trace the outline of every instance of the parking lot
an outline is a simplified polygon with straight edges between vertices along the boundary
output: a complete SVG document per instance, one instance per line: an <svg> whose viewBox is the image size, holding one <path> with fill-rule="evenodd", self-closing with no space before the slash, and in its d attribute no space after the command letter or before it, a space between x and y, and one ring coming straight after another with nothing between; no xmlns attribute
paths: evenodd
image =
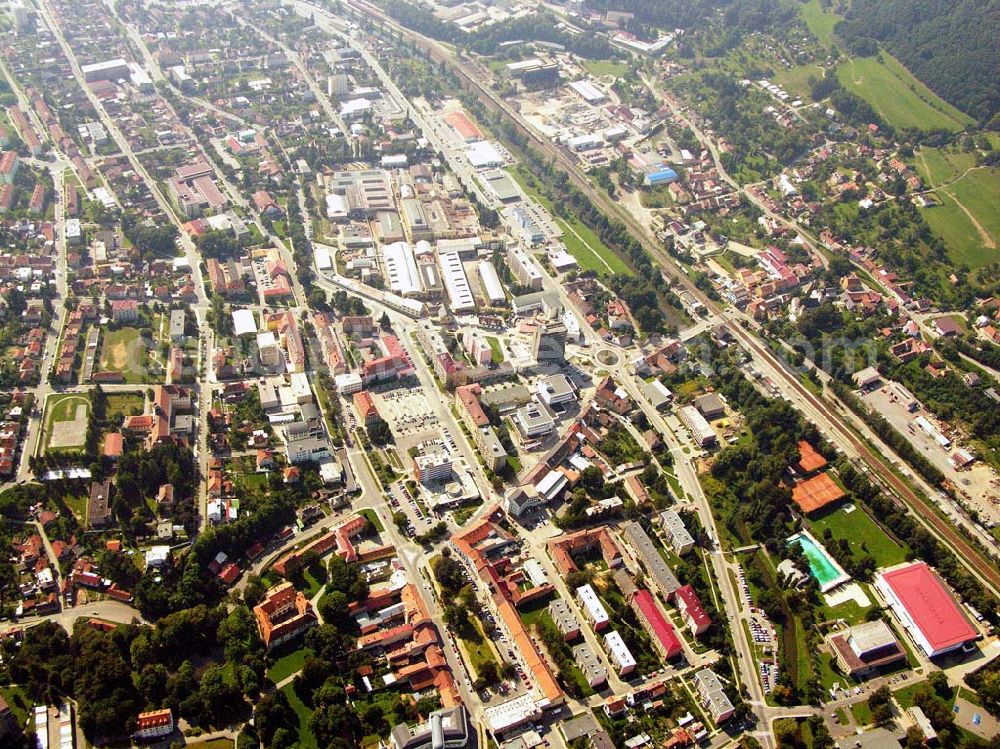
<svg viewBox="0 0 1000 749"><path fill-rule="evenodd" d="M438 420L422 386L410 389L397 389L381 393L373 392L373 398L379 413L388 424L395 438L397 453L404 464L410 462L409 449L427 440L440 436L441 432Z"/></svg>
<svg viewBox="0 0 1000 749"><path fill-rule="evenodd" d="M407 517L406 531L411 537L428 531L434 523L434 519L423 512L416 500L406 486L404 481L396 481L387 488L388 499L392 512L402 511Z"/></svg>
<svg viewBox="0 0 1000 749"><path fill-rule="evenodd" d="M989 525L1000 523L1000 478L992 468L982 461L976 461L967 469L957 469L949 459L958 448L964 447L960 439L947 448L941 446L914 421L921 415L947 437L954 439L957 435L948 432L946 423L940 421L919 404L912 412L889 385L885 385L864 394L862 398L875 412L879 413L923 455L949 479L955 484L970 507L978 512L983 522Z"/></svg>

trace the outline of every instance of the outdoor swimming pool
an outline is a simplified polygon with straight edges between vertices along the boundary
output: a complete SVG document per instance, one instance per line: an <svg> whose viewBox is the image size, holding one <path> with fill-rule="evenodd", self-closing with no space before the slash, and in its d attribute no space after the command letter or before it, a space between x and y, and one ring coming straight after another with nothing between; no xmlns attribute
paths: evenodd
<svg viewBox="0 0 1000 749"><path fill-rule="evenodd" d="M808 562L811 573L819 583L821 592L826 592L849 580L850 577L829 554L819 542L806 531L802 531L788 538L788 544L799 543Z"/></svg>

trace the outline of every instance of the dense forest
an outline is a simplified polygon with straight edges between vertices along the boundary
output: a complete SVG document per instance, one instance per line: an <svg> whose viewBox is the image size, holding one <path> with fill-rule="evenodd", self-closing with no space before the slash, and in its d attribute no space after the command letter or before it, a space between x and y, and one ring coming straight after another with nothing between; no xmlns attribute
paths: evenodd
<svg viewBox="0 0 1000 749"><path fill-rule="evenodd" d="M935 0L854 0L846 18L837 27L837 35L852 52L864 55L873 53L877 42L882 44L912 72L942 98L983 122L989 121L1000 112L1000 89L996 84L1000 77L1000 37L996 33L1000 25L1000 0L957 0L950 2Z"/></svg>

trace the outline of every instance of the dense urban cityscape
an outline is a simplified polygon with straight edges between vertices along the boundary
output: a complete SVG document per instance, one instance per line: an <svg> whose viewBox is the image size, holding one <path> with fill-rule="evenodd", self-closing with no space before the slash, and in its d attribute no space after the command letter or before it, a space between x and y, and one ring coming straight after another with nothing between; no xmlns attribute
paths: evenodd
<svg viewBox="0 0 1000 749"><path fill-rule="evenodd" d="M0 59L0 746L21 749L149 746L212 749L893 749L998 747L1000 737L1000 161L1000 1L881 0L4 0Z"/></svg>

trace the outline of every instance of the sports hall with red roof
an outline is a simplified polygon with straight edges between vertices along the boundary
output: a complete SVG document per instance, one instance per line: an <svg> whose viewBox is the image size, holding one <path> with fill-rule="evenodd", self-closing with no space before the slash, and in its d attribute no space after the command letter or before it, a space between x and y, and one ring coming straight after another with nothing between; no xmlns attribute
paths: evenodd
<svg viewBox="0 0 1000 749"><path fill-rule="evenodd" d="M977 639L979 633L966 615L950 590L933 569L923 562L915 562L882 572L876 580L875 587L889 604L906 631L928 657L935 657L959 648Z"/></svg>

